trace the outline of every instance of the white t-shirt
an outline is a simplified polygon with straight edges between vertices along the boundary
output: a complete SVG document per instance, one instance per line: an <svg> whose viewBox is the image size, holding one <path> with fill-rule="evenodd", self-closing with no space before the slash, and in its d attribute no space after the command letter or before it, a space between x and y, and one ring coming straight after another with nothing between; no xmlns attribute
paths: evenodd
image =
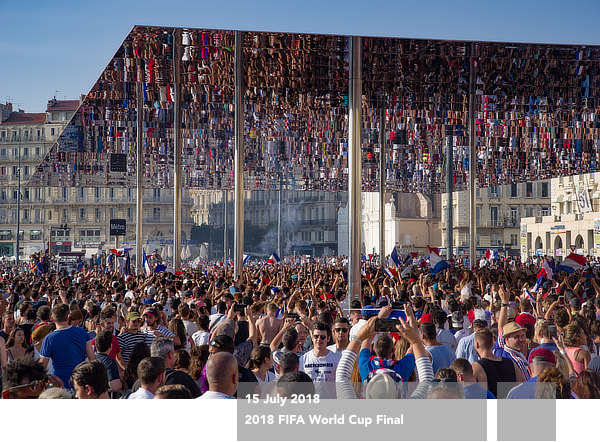
<svg viewBox="0 0 600 442"><path fill-rule="evenodd" d="M204 345L208 345L210 341L210 334L208 331L200 330L198 331L192 335L192 339L198 348L199 347Z"/></svg>
<svg viewBox="0 0 600 442"><path fill-rule="evenodd" d="M353 337L355 337L358 332L363 325L367 322L366 320L361 318L355 325L351 327L349 334L349 338L351 341Z"/></svg>
<svg viewBox="0 0 600 442"><path fill-rule="evenodd" d="M336 398L335 389L335 379L337 366L341 357L341 353L334 353L330 351L324 356L320 357L315 356L314 351L309 351L300 358L299 366L299 370L305 372L313 381L315 385L315 391L323 398Z"/></svg>

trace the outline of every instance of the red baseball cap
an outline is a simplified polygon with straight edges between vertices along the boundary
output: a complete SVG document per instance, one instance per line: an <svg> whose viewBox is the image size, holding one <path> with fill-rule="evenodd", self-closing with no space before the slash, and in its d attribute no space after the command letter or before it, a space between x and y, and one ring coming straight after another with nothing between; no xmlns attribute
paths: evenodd
<svg viewBox="0 0 600 442"><path fill-rule="evenodd" d="M555 356L552 351L546 348L539 346L532 351L529 355L528 361L530 365L534 360L537 362L547 362L551 363L555 365L556 364L556 360Z"/></svg>

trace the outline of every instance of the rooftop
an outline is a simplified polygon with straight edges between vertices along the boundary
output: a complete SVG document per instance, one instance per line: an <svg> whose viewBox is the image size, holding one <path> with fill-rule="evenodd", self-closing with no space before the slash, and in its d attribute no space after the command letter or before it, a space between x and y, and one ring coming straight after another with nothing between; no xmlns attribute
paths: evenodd
<svg viewBox="0 0 600 442"><path fill-rule="evenodd" d="M47 112L56 111L75 111L78 109L80 102L79 100L59 100L53 99L48 101Z"/></svg>
<svg viewBox="0 0 600 442"><path fill-rule="evenodd" d="M44 124L46 121L46 113L34 113L16 112L12 112L8 119L1 123L0 124L4 125L13 124Z"/></svg>

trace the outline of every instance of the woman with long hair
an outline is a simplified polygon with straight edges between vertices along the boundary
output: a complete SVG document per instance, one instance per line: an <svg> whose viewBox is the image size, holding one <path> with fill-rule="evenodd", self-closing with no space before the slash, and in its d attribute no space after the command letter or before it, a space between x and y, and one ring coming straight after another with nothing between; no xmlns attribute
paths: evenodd
<svg viewBox="0 0 600 442"><path fill-rule="evenodd" d="M25 356L29 347L27 344L25 336L25 332L23 328L18 326L12 330L6 343L6 352L8 357L8 361L12 361Z"/></svg>
<svg viewBox="0 0 600 442"><path fill-rule="evenodd" d="M193 348L190 353L191 360L189 369L189 373L200 387L200 378L201 378L203 369L208 359L209 355L209 345L204 345Z"/></svg>
<svg viewBox="0 0 600 442"><path fill-rule="evenodd" d="M275 374L271 371L268 370L273 367L273 360L272 353L269 347L264 345L259 345L251 351L248 363L248 368L253 372L257 379L262 392L264 393L267 384L276 379Z"/></svg>
<svg viewBox="0 0 600 442"><path fill-rule="evenodd" d="M581 346L587 345L587 337L582 327L576 323L571 323L566 326L564 331L565 335L564 337L565 351L574 368L576 375L586 369L588 364L591 359L591 355L589 351Z"/></svg>
<svg viewBox="0 0 600 442"><path fill-rule="evenodd" d="M137 373L137 369L140 362L145 358L150 356L150 349L146 344L142 342L137 342L133 348L123 375L123 390L127 390L132 388L135 382L138 378Z"/></svg>
<svg viewBox="0 0 600 442"><path fill-rule="evenodd" d="M571 383L572 389L579 399L600 399L600 375L594 371L586 369L579 373L579 376Z"/></svg>
<svg viewBox="0 0 600 442"><path fill-rule="evenodd" d="M172 318L168 325L168 329L178 337L179 337L181 344L177 346L175 346L175 350L183 349L189 352L194 344L192 340L187 337L185 326L183 322L180 318Z"/></svg>

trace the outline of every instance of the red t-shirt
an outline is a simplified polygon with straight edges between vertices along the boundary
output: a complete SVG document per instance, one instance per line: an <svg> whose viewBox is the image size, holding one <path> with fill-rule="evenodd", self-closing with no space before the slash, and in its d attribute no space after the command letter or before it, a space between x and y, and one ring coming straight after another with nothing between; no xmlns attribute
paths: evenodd
<svg viewBox="0 0 600 442"><path fill-rule="evenodd" d="M111 350L109 354L109 357L114 360L116 360L116 358L117 354L121 352L117 337L114 335L112 335L112 345ZM96 352L95 345L95 340L96 339L92 340L92 344L94 351L95 352Z"/></svg>

